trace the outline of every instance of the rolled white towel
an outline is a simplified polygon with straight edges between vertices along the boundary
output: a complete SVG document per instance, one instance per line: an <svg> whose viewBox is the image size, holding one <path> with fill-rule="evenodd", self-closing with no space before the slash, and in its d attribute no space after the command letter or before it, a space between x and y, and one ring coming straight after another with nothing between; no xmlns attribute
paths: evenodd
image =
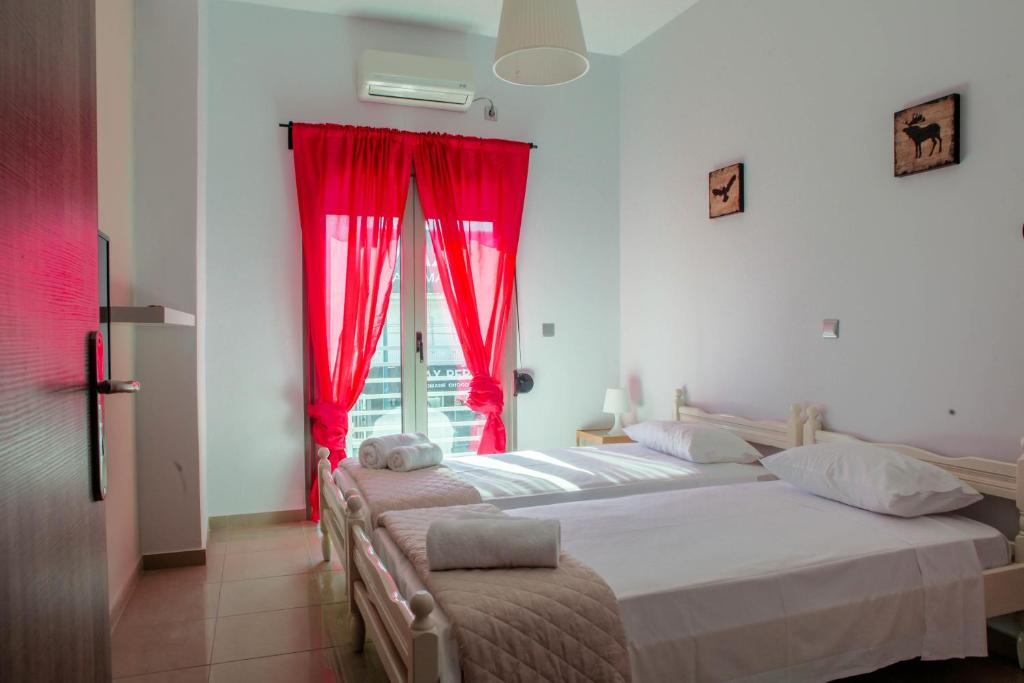
<svg viewBox="0 0 1024 683"><path fill-rule="evenodd" d="M395 434L379 437L372 437L363 441L359 447L358 458L361 466L372 469L383 469L387 467L387 456L390 451L398 447L427 442L427 437L421 433L407 433L405 434Z"/></svg>
<svg viewBox="0 0 1024 683"><path fill-rule="evenodd" d="M443 459L443 453L438 445L431 442L422 442L409 445L400 446L392 449L388 454L386 460L388 468L395 471L405 472L440 465Z"/></svg>
<svg viewBox="0 0 1024 683"><path fill-rule="evenodd" d="M428 529L426 541L429 570L508 568L557 568L560 552L560 521L529 519L501 516L488 518L444 519L433 522Z"/></svg>

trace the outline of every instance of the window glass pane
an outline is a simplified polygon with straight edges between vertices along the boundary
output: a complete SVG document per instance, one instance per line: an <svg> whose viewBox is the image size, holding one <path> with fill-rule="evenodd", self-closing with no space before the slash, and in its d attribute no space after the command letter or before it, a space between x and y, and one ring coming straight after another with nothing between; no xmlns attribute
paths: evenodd
<svg viewBox="0 0 1024 683"><path fill-rule="evenodd" d="M447 454L475 453L486 418L468 408L463 403L468 394L471 376L465 362L461 347L438 275L437 263L428 231L426 252L427 390L427 435Z"/></svg>
<svg viewBox="0 0 1024 683"><path fill-rule="evenodd" d="M348 457L357 457L359 445L367 438L402 432L401 351L401 249L399 252L385 324L377 348L371 362L371 366L365 386L349 416L350 425L346 444Z"/></svg>

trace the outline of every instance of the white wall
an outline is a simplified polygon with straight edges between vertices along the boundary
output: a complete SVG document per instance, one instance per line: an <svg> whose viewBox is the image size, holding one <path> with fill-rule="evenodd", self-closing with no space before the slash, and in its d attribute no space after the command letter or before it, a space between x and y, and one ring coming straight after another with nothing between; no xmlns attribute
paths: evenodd
<svg viewBox="0 0 1024 683"><path fill-rule="evenodd" d="M860 2L704 0L625 55L621 63L621 371L641 392L640 416L668 416L670 390L685 383L695 404L757 416L782 417L790 401L824 403L830 427L878 439L910 442L950 454L1015 459L1024 427L1024 266L1021 129L1024 4L1014 0L864 0ZM961 165L898 179L892 177L892 112L952 91L963 95L963 153ZM707 172L733 161L746 162L746 213L710 221L707 217ZM841 338L832 342L819 338L822 318L841 318Z"/></svg>
<svg viewBox="0 0 1024 683"><path fill-rule="evenodd" d="M208 202L208 315L207 342L209 506L211 516L304 507L301 263L292 160L279 121L333 122L528 140L539 145L532 158L519 258L524 364L536 370L537 389L519 400L518 443L521 448L569 445L579 425L604 421L600 411L604 389L618 378L618 60L596 55L590 73L579 82L560 88L537 90L505 86L492 76L493 39L417 27L217 1L209 3ZM354 92L355 60L364 48L372 48L465 59L477 65L478 93L496 99L499 122L484 122L481 102L468 114L357 103ZM556 322L556 337L541 338L541 322Z"/></svg>
<svg viewBox="0 0 1024 683"><path fill-rule="evenodd" d="M135 129L135 305L162 304L197 315L197 327L139 326L136 336L136 367L142 390L136 398L140 530L143 554L174 552L204 547L206 527L203 494L205 468L200 417L204 376L201 372L200 340L204 321L200 305L202 239L201 148L201 54L205 0L136 0Z"/></svg>
<svg viewBox="0 0 1024 683"><path fill-rule="evenodd" d="M133 294L133 100L134 0L105 0L96 4L96 25L98 200L100 229L110 238L110 293L112 305L131 305ZM108 495L105 502L109 600L112 609L122 601L137 572L140 558L135 440L134 396L112 396L106 402L105 427L108 462ZM111 377L122 379L135 377L134 330L132 325L111 325Z"/></svg>

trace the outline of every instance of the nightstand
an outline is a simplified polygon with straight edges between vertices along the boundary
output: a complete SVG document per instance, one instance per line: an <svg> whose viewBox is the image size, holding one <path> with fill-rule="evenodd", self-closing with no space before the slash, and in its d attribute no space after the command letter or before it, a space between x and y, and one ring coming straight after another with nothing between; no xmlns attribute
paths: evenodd
<svg viewBox="0 0 1024 683"><path fill-rule="evenodd" d="M609 435L607 429L581 429L576 431L576 441L577 447L582 446L591 446L608 444L627 443L631 443L634 441L624 434L616 435Z"/></svg>

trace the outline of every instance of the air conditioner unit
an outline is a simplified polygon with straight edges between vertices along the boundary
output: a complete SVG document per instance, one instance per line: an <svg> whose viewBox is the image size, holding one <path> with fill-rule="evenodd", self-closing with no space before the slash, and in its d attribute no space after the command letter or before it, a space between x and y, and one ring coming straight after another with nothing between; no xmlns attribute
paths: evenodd
<svg viewBox="0 0 1024 683"><path fill-rule="evenodd" d="M469 63L453 60L372 50L364 50L359 61L359 84L358 97L361 101L465 111L472 105L475 87L473 66Z"/></svg>

